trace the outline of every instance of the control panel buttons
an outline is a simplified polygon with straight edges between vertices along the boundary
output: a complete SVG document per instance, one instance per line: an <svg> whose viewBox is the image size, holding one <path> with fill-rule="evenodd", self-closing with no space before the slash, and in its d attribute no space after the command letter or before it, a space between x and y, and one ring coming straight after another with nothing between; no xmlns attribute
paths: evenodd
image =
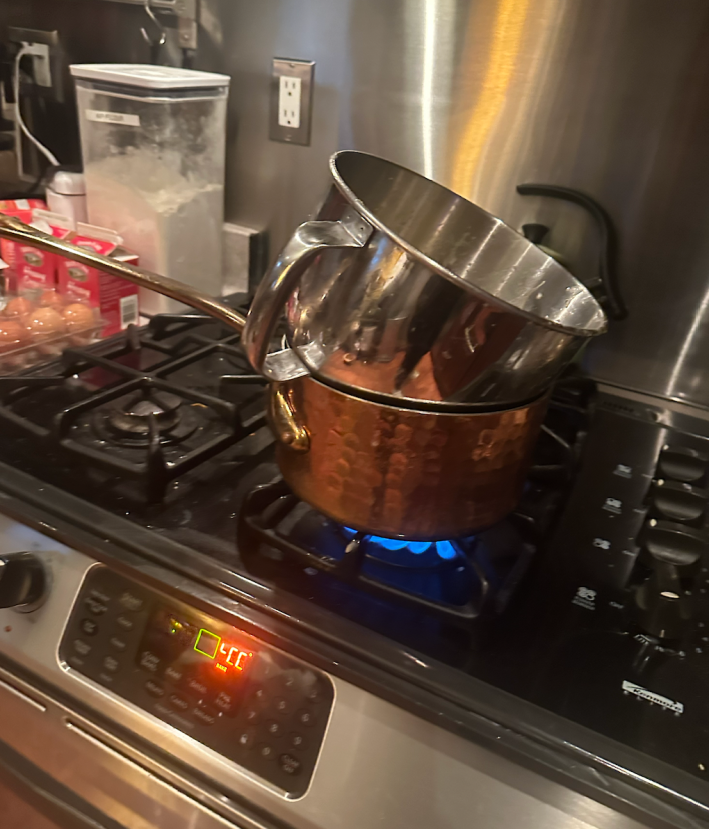
<svg viewBox="0 0 709 829"><path fill-rule="evenodd" d="M315 716L313 712L306 709L302 709L297 713L296 718L297 722L301 725L307 727L312 727L315 723Z"/></svg>
<svg viewBox="0 0 709 829"><path fill-rule="evenodd" d="M165 694L165 690L162 685L151 679L145 683L145 689L152 697L157 698L162 698Z"/></svg>
<svg viewBox="0 0 709 829"><path fill-rule="evenodd" d="M104 657L103 664L104 669L112 673L118 671L120 664L117 659L111 656Z"/></svg>
<svg viewBox="0 0 709 829"><path fill-rule="evenodd" d="M172 683L177 684L181 682L184 676L184 670L174 665L170 665L165 668L164 675L165 679Z"/></svg>
<svg viewBox="0 0 709 829"><path fill-rule="evenodd" d="M194 709L193 714L196 721L203 725L209 726L214 725L217 719L217 714L212 710L204 706L199 706Z"/></svg>
<svg viewBox="0 0 709 829"><path fill-rule="evenodd" d="M258 753L260 757L266 760L271 760L275 759L276 753L274 747L268 744L263 744L258 747Z"/></svg>
<svg viewBox="0 0 709 829"><path fill-rule="evenodd" d="M285 716L291 713L292 709L292 705L289 699L282 697L277 697L273 703L273 707L278 714Z"/></svg>
<svg viewBox="0 0 709 829"><path fill-rule="evenodd" d="M259 709L251 705L246 708L244 712L243 717L244 721L250 725L254 725L258 723L261 718Z"/></svg>
<svg viewBox="0 0 709 829"><path fill-rule="evenodd" d="M187 691L200 697L204 697L208 695L210 690L206 683L196 677L191 677L186 680L185 687Z"/></svg>
<svg viewBox="0 0 709 829"><path fill-rule="evenodd" d="M297 750L304 750L307 746L307 742L305 737L301 733L293 732L288 735L288 742L291 747Z"/></svg>
<svg viewBox="0 0 709 829"><path fill-rule="evenodd" d="M93 636L97 633L98 629L98 625L96 621L88 618L81 621L80 626L82 633L87 636Z"/></svg>
<svg viewBox="0 0 709 829"><path fill-rule="evenodd" d="M86 656L92 651L92 646L88 643L83 640L79 639L75 639L72 644L75 652L81 656Z"/></svg>
<svg viewBox="0 0 709 829"><path fill-rule="evenodd" d="M85 600L85 606L90 613L96 616L102 616L108 609L108 604L94 597L90 596Z"/></svg>
<svg viewBox="0 0 709 829"><path fill-rule="evenodd" d="M660 477L688 483L698 483L704 479L709 469L709 457L691 448L677 446L673 447L666 445L661 451L658 459L657 470Z"/></svg>
<svg viewBox="0 0 709 829"><path fill-rule="evenodd" d="M161 669L162 661L159 656L150 651L143 651L140 656L139 660L139 664L141 668L152 673L156 673Z"/></svg>
<svg viewBox="0 0 709 829"><path fill-rule="evenodd" d="M292 796L301 796L306 790L320 750L333 693L327 677L288 654L218 620L209 618L172 597L160 595L101 565L88 571L59 648L59 657L75 671L186 734L228 760L235 762Z"/></svg>
<svg viewBox="0 0 709 829"><path fill-rule="evenodd" d="M300 773L302 766L301 761L297 758L290 754L282 754L279 758L279 767L287 774L292 775L296 775Z"/></svg>
<svg viewBox="0 0 709 829"><path fill-rule="evenodd" d="M144 605L144 599L141 597L130 591L124 591L119 600L119 603L122 608L127 611L133 613L140 611Z"/></svg>
<svg viewBox="0 0 709 829"><path fill-rule="evenodd" d="M650 494L650 505L652 512L660 517L673 521L692 523L702 521L709 505L705 493L689 484L660 479L655 482Z"/></svg>
<svg viewBox="0 0 709 829"><path fill-rule="evenodd" d="M250 749L254 747L256 731L252 728L247 728L238 734L237 739L237 743L244 749Z"/></svg>
<svg viewBox="0 0 709 829"><path fill-rule="evenodd" d="M220 691L217 695L214 701L214 705L223 713L230 714L234 712L236 705L236 701L232 694L222 691Z"/></svg>
<svg viewBox="0 0 709 829"><path fill-rule="evenodd" d="M169 701L172 707L177 710L182 712L186 711L190 708L191 704L189 700L182 696L174 693L169 696Z"/></svg>

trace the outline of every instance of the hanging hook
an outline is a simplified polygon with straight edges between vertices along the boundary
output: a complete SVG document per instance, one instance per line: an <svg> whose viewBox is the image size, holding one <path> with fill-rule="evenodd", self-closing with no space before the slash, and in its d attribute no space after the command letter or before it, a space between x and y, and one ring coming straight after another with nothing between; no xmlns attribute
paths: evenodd
<svg viewBox="0 0 709 829"><path fill-rule="evenodd" d="M166 32L151 7L151 0L144 0L144 8L146 12L159 32L159 38L156 42L149 36L144 26L140 28L142 36L148 45L152 48L158 47L164 45L166 41Z"/></svg>

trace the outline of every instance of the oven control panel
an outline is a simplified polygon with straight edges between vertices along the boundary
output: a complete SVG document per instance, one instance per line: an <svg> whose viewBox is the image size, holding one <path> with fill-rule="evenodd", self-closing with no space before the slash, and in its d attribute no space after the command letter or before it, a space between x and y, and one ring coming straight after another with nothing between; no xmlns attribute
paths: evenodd
<svg viewBox="0 0 709 829"><path fill-rule="evenodd" d="M296 659L259 641L254 637L182 603L137 584L101 565L88 571L60 645L60 660L67 666L117 694L293 796L302 796L308 787L323 740L333 701L333 687L328 677Z"/></svg>

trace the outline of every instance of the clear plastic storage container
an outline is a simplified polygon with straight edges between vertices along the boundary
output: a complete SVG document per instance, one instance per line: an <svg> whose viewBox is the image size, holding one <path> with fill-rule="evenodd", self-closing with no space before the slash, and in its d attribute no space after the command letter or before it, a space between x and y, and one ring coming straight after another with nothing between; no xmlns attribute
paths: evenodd
<svg viewBox="0 0 709 829"><path fill-rule="evenodd" d="M219 296L222 286L222 240L226 110L229 76L170 67L130 64L81 64L70 66L76 85L89 222L115 230L124 240L124 245L138 253L142 266ZM141 309L149 313L179 310L183 306L156 293L141 291Z"/></svg>

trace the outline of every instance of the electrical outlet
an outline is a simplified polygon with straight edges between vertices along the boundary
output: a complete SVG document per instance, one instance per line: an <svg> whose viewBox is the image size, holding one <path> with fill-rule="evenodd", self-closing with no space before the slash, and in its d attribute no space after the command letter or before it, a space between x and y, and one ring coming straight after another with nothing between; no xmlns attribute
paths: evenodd
<svg viewBox="0 0 709 829"><path fill-rule="evenodd" d="M276 58L273 62L273 69L271 93L271 111L269 137L273 140L302 145L310 145L312 100L313 92L314 62Z"/></svg>
<svg viewBox="0 0 709 829"><path fill-rule="evenodd" d="M22 47L27 55L31 57L33 71L32 74L35 84L42 87L51 88L52 84L51 72L49 56L49 46L41 43L23 43Z"/></svg>
<svg viewBox="0 0 709 829"><path fill-rule="evenodd" d="M56 30L51 31L39 30L17 27L8 27L8 40L26 51L31 56L32 66L32 76L36 85L40 87L52 88L52 77L51 60L52 52L56 53L59 46L59 36Z"/></svg>
<svg viewBox="0 0 709 829"><path fill-rule="evenodd" d="M301 118L301 100L302 82L300 78L296 77L291 77L283 75L279 79L278 123L282 127L288 127L296 130L300 128Z"/></svg>

